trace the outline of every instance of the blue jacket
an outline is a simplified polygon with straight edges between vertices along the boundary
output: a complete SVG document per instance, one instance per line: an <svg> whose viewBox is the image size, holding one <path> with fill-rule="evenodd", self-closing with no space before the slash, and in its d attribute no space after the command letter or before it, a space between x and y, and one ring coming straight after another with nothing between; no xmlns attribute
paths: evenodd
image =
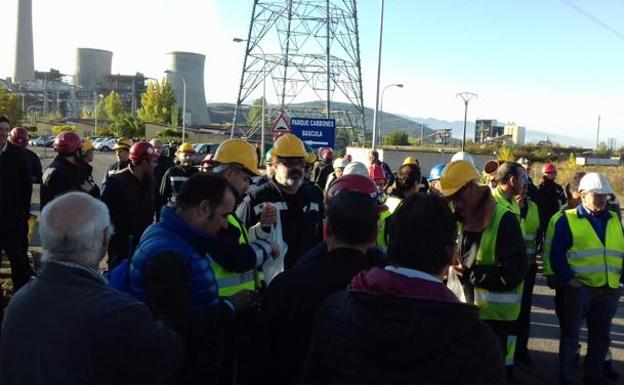
<svg viewBox="0 0 624 385"><path fill-rule="evenodd" d="M145 290L143 277L146 266L150 258L158 253L168 251L178 254L185 259L191 278L191 308L193 313L200 313L205 312L218 305L221 301L218 295L218 287L207 253L208 249L218 242L217 238L201 232L192 227L176 214L173 208L165 206L161 213L160 222L152 225L145 231L131 261L130 270L130 292L141 301L147 302L147 296Z"/></svg>
<svg viewBox="0 0 624 385"><path fill-rule="evenodd" d="M556 276L561 282L566 283L574 277L574 273L567 261L567 251L573 246L573 238L566 215L562 215L555 225L555 229L552 241L550 254L551 264ZM601 241L604 245L607 223L611 217L608 209L598 215L591 215L582 204L576 208L579 218L587 218L590 222L594 230Z"/></svg>

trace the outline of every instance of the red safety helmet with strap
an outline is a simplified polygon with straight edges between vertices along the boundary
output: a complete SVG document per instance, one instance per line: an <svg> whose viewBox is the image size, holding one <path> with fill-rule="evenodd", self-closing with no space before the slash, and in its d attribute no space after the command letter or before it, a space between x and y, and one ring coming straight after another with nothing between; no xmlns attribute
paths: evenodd
<svg viewBox="0 0 624 385"><path fill-rule="evenodd" d="M325 206L329 207L334 197L342 191L348 190L361 192L371 197L376 202L380 213L388 208L384 205L384 194L378 188L371 178L357 174L348 174L340 177L331 183L327 192L325 200Z"/></svg>
<svg viewBox="0 0 624 385"><path fill-rule="evenodd" d="M21 127L14 127L10 132L9 137L9 141L13 144L22 148L25 148L28 144L29 136L28 132L25 128Z"/></svg>
<svg viewBox="0 0 624 385"><path fill-rule="evenodd" d="M149 142L145 141L140 141L133 144L129 152L129 157L133 164L137 164L143 161L148 161L159 158L159 156L155 149Z"/></svg>
<svg viewBox="0 0 624 385"><path fill-rule="evenodd" d="M542 174L547 174L556 173L556 166L552 163L545 163L542 168Z"/></svg>
<svg viewBox="0 0 624 385"><path fill-rule="evenodd" d="M53 145L54 150L60 154L68 156L75 155L76 151L80 149L82 145L82 140L75 132L71 131L65 131L58 134L55 138Z"/></svg>

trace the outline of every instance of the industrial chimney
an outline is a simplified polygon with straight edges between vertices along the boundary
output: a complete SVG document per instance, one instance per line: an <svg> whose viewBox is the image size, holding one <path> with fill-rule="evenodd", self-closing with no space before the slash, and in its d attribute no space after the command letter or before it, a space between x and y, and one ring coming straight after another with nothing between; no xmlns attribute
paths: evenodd
<svg viewBox="0 0 624 385"><path fill-rule="evenodd" d="M205 56L201 54L186 52L171 52L167 54L169 57L169 68L171 72L167 74L167 79L171 82L174 89L177 103L180 108L182 108L183 96L183 78L186 83L186 110L187 124L200 125L209 124L210 122L205 96L204 87L204 74Z"/></svg>
<svg viewBox="0 0 624 385"><path fill-rule="evenodd" d="M14 74L13 82L20 83L29 80L34 80L35 76L34 63L33 36L32 21L32 0L18 0L18 16L16 40L16 50Z"/></svg>

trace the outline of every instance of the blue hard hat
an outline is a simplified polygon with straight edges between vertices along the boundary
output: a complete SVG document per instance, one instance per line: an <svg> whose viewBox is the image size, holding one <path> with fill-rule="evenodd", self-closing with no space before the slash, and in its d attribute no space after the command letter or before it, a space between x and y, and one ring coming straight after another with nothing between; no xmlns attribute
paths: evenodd
<svg viewBox="0 0 624 385"><path fill-rule="evenodd" d="M435 165L431 168L431 169L427 178L428 182L431 182L440 179L444 168L445 168L446 164L440 163Z"/></svg>

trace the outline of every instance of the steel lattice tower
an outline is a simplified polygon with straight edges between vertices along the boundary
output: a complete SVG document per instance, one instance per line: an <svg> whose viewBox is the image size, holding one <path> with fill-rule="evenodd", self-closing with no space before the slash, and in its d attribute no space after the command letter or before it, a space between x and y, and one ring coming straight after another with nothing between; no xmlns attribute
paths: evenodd
<svg viewBox="0 0 624 385"><path fill-rule="evenodd" d="M236 106L233 123L235 129L240 128L244 135L252 136L258 128L249 128L247 132L241 127L236 127L237 114L241 106L258 87L262 87L263 73L266 73L267 93L274 94L280 108L272 116L283 110L288 116L334 117L338 128L352 130L356 139L363 138L365 126L358 24L356 0L254 0ZM350 108L333 109L332 100L349 103ZM304 107L298 103L312 100L319 101L311 106Z"/></svg>

